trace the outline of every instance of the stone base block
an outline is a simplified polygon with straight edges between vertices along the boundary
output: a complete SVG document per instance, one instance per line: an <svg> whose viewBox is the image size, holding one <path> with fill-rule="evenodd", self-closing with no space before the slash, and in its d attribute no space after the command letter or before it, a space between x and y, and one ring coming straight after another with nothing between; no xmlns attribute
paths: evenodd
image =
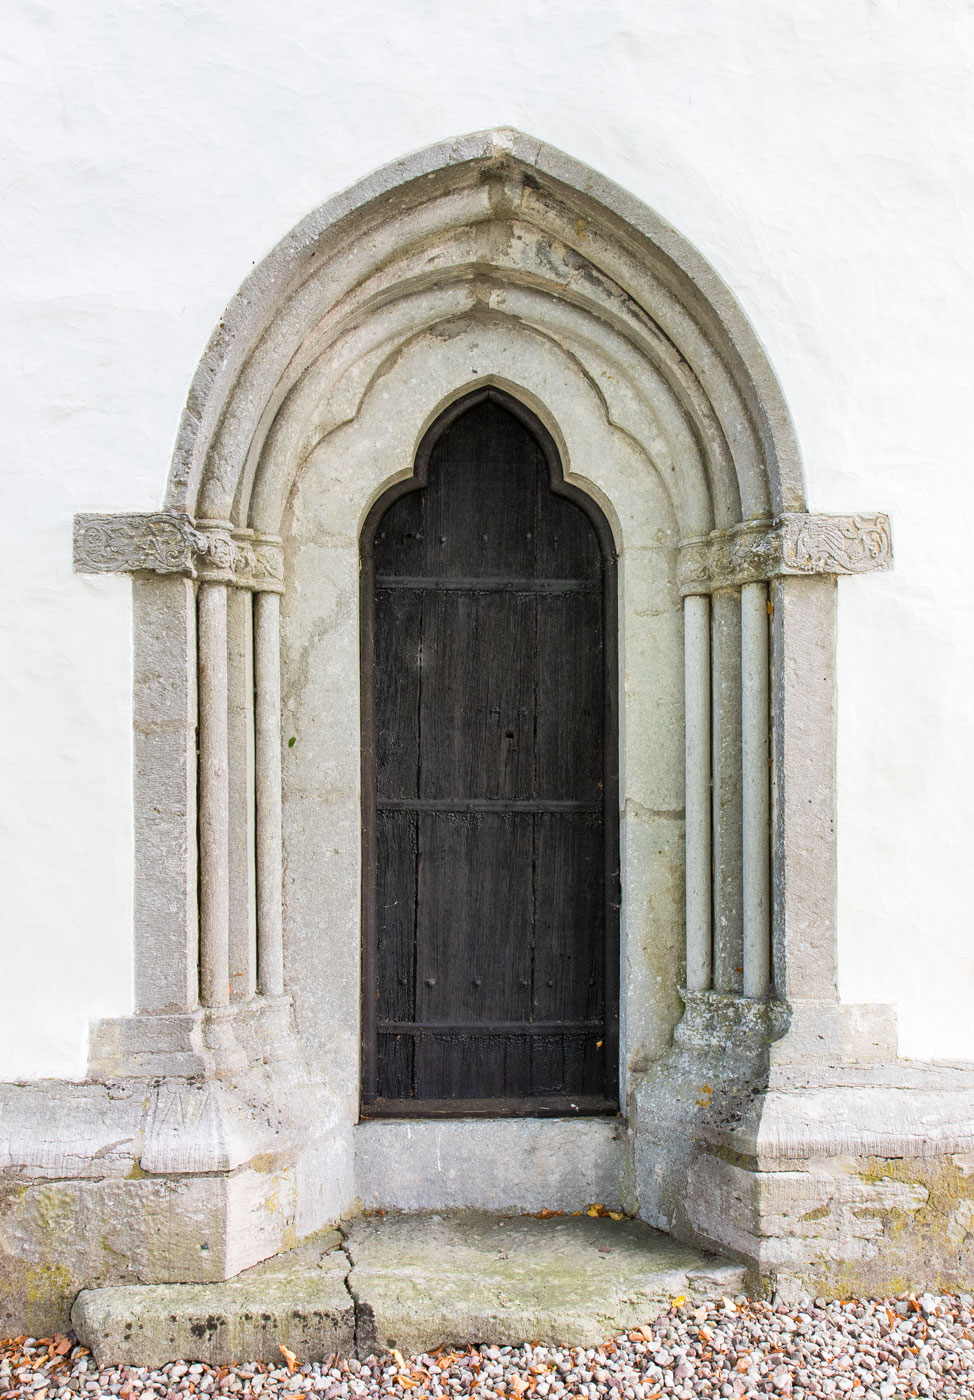
<svg viewBox="0 0 974 1400"><path fill-rule="evenodd" d="M254 1359L282 1365L281 1343L288 1347L304 1361L320 1361L333 1353L351 1354L355 1344L355 1306L346 1284L349 1262L341 1247L341 1235L336 1230L309 1245L219 1284L115 1287L81 1291L71 1312L72 1325L83 1344L91 1348L99 1365L123 1364L158 1367L178 1357L220 1366Z"/></svg>
<svg viewBox="0 0 974 1400"><path fill-rule="evenodd" d="M735 1254L749 1263L749 1283L754 1290L835 1295L974 1287L974 1167L974 1065L936 1065L878 1057L888 1049L892 1023L881 1007L834 1007L822 1017L808 1004L774 1010L711 994L688 994L686 1019L677 1032L674 1049L646 1075L634 1098L635 1183L640 1216L677 1236ZM824 1031L831 1040L831 1061L814 1049Z"/></svg>
<svg viewBox="0 0 974 1400"><path fill-rule="evenodd" d="M0 1086L0 1335L44 1335L67 1328L70 1305L79 1289L115 1284L208 1283L226 1280L338 1219L354 1202L350 1165L319 1087L294 1075L258 1066L235 1082L173 1078L81 1084L54 1081Z"/></svg>
<svg viewBox="0 0 974 1400"><path fill-rule="evenodd" d="M360 1218L350 1223L345 1246L353 1265L348 1284L359 1305L359 1353L394 1348L413 1354L447 1344L486 1342L510 1346L532 1341L555 1345L593 1346L614 1333L651 1321L670 1306L675 1295L706 1296L739 1292L744 1278L741 1267L677 1242L635 1221L570 1216L565 1218L501 1217L474 1212L452 1212L443 1214Z"/></svg>
<svg viewBox="0 0 974 1400"><path fill-rule="evenodd" d="M523 1119L428 1121L377 1120L358 1124L354 1130L357 1193L365 1209L428 1210L459 1208L490 1210L538 1211L544 1208L574 1211L597 1201L617 1210L621 1200L626 1131L622 1119Z"/></svg>
<svg viewBox="0 0 974 1400"><path fill-rule="evenodd" d="M72 1312L72 1324L99 1364L134 1364L156 1367L176 1358L190 1358L216 1365L252 1360L280 1363L282 1342L304 1361L320 1361L333 1352L366 1355L396 1348L407 1354L431 1350L443 1344L544 1342L565 1345L595 1345L613 1333L654 1320L680 1294L703 1297L740 1292L743 1268L679 1243L635 1221L582 1217L506 1217L474 1212L356 1217L341 1234L332 1232L223 1284L101 1288L81 1293Z"/></svg>
<svg viewBox="0 0 974 1400"><path fill-rule="evenodd" d="M974 1284L974 1157L958 1154L945 1158L911 1158L841 1157L809 1160L801 1170L757 1171L703 1153L693 1164L688 1184L687 1217L696 1234L720 1241L746 1259L763 1279L772 1280L776 1292L788 1299L808 1292L830 1296L883 1296L908 1290L969 1291Z"/></svg>

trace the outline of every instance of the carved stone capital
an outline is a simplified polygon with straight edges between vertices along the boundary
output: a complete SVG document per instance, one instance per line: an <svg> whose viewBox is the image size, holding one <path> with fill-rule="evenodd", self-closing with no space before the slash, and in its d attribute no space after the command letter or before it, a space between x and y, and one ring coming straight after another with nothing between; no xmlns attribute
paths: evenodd
<svg viewBox="0 0 974 1400"><path fill-rule="evenodd" d="M889 516L882 514L864 514L833 516L791 514L782 516L777 523L781 533L781 574L855 574L892 569L892 545Z"/></svg>
<svg viewBox="0 0 974 1400"><path fill-rule="evenodd" d="M196 521L186 514L161 512L111 515L77 514L74 520L74 568L78 573L149 572L177 574L254 590L284 592L283 551L278 537L258 535L249 530L235 530L228 521Z"/></svg>
<svg viewBox="0 0 974 1400"><path fill-rule="evenodd" d="M74 516L73 561L75 571L83 573L128 572L150 571L165 574L188 574L195 577L193 523L188 516L174 513L108 515L78 514Z"/></svg>
<svg viewBox="0 0 974 1400"><path fill-rule="evenodd" d="M889 570L892 566L892 548L889 517L881 513L835 516L789 513L771 521L747 521L728 530L712 532L709 536L684 541L679 548L678 581L682 596L711 592L786 575L851 574Z"/></svg>
<svg viewBox="0 0 974 1400"><path fill-rule="evenodd" d="M251 531L234 533L233 541L235 550L234 581L237 585L256 591L284 592L284 560L282 543L278 537L258 535Z"/></svg>

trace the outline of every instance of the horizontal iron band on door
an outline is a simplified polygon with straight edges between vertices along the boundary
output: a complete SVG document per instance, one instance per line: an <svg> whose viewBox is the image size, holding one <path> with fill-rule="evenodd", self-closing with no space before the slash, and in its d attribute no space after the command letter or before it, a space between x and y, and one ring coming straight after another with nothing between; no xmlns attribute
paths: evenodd
<svg viewBox="0 0 974 1400"><path fill-rule="evenodd" d="M405 1035L422 1036L445 1035L589 1035L603 1032L605 1025L603 1020L585 1021L445 1023L421 1024L403 1021L378 1022L377 1027L378 1035Z"/></svg>
<svg viewBox="0 0 974 1400"><path fill-rule="evenodd" d="M381 590L436 591L441 592L499 592L533 594L598 593L601 588L601 579L517 579L478 577L451 578L402 576L383 576L376 577L376 589Z"/></svg>
<svg viewBox="0 0 974 1400"><path fill-rule="evenodd" d="M378 1099L362 1104L361 1120L376 1118L551 1117L619 1116L618 1101L598 1096L540 1095L536 1097L477 1099Z"/></svg>
<svg viewBox="0 0 974 1400"><path fill-rule="evenodd" d="M455 813L478 812L572 813L601 814L603 804L571 800L517 799L436 799L380 798L375 801L379 811L398 811L432 813Z"/></svg>

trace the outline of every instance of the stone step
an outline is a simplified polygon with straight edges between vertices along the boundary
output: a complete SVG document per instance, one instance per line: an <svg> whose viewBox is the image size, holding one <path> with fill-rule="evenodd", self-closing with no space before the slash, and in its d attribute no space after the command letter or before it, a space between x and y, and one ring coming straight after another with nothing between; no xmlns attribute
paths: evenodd
<svg viewBox="0 0 974 1400"><path fill-rule="evenodd" d="M364 1216L224 1283L120 1286L82 1291L71 1314L74 1327L99 1364L160 1365L177 1358L224 1365L253 1359L280 1364L282 1343L306 1362L320 1361L332 1353L365 1355L395 1348L406 1354L428 1351L442 1344L487 1343L511 1346L525 1342L593 1346L612 1334L652 1320L680 1294L699 1298L741 1293L743 1267L679 1243L637 1221L604 1217L507 1217L459 1210L451 1213Z"/></svg>

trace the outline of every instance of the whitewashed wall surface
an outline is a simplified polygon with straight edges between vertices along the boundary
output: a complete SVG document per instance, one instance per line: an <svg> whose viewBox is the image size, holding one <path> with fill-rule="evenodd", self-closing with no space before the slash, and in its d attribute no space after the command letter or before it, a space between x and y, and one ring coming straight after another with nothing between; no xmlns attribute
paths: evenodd
<svg viewBox="0 0 974 1400"><path fill-rule="evenodd" d="M799 433L812 511L887 509L893 518L896 572L839 584L839 901L842 998L898 1004L903 1055L974 1059L974 965L974 616L968 536L974 516L974 10L968 0L490 0L166 0L7 0L0 37L3 424L0 736L0 918L3 924L0 1078L84 1075L88 1019L132 1008L131 583L71 573L71 519L75 511L158 508L182 402L199 356L226 303L254 263L312 207L382 163L455 133L512 124L594 166L654 208L707 256L745 308L777 371Z"/></svg>

